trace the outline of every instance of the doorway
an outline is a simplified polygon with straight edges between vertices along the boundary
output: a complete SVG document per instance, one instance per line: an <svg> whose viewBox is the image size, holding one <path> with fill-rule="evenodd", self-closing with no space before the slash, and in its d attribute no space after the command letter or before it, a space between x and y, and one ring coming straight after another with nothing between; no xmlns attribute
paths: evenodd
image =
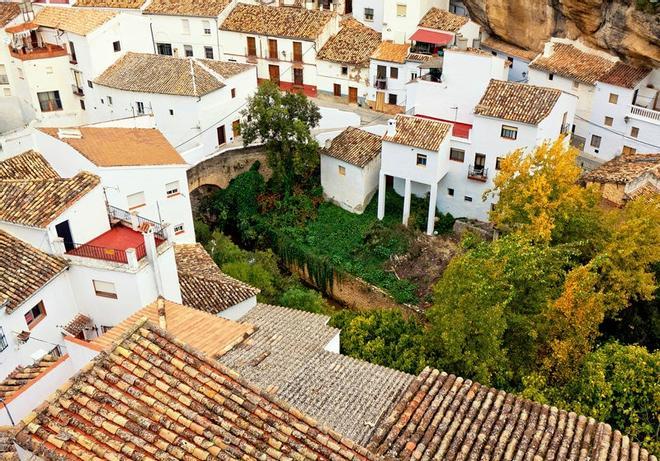
<svg viewBox="0 0 660 461"><path fill-rule="evenodd" d="M341 95L341 85L339 84L334 84L333 91L334 96L336 97L340 97Z"/></svg>
<svg viewBox="0 0 660 461"><path fill-rule="evenodd" d="M279 86L280 82L280 73L279 66L277 65L272 65L272 64L268 66L269 72L269 77L270 81Z"/></svg>
<svg viewBox="0 0 660 461"><path fill-rule="evenodd" d="M357 103L358 99L357 93L357 88L355 87L349 87L349 103Z"/></svg>
<svg viewBox="0 0 660 461"><path fill-rule="evenodd" d="M381 91L377 91L376 93L376 97L374 110L379 111L383 111L384 107L385 93Z"/></svg>
<svg viewBox="0 0 660 461"><path fill-rule="evenodd" d="M235 138L240 136L240 120L234 120L236 121L232 122L232 129L233 135Z"/></svg>
<svg viewBox="0 0 660 461"><path fill-rule="evenodd" d="M219 145L220 146L224 145L226 142L226 137L225 126L224 125L217 127L218 146Z"/></svg>
<svg viewBox="0 0 660 461"><path fill-rule="evenodd" d="M475 154L474 165L474 169L476 173L483 174L485 166L486 156L483 154L477 153Z"/></svg>
<svg viewBox="0 0 660 461"><path fill-rule="evenodd" d="M58 237L62 238L64 242L65 251L70 251L74 249L74 245L71 231L69 221L65 220L55 226L56 233Z"/></svg>

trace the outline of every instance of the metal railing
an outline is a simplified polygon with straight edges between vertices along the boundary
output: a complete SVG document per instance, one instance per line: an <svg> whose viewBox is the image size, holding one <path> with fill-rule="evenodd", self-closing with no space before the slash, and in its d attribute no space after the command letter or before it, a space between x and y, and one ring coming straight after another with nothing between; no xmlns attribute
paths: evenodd
<svg viewBox="0 0 660 461"><path fill-rule="evenodd" d="M80 96L84 96L84 92L83 88L77 85L73 84L72 85L72 90L73 94Z"/></svg>
<svg viewBox="0 0 660 461"><path fill-rule="evenodd" d="M386 90L387 88L387 79L385 78L377 78L374 83L374 87L377 89L382 90Z"/></svg>
<svg viewBox="0 0 660 461"><path fill-rule="evenodd" d="M120 263L127 264L128 260L127 255L125 250L102 247L86 244L79 244L68 241L67 246L73 246L73 248L65 252L70 255L115 262ZM146 251L144 253L146 256Z"/></svg>
<svg viewBox="0 0 660 461"><path fill-rule="evenodd" d="M154 231L155 238L163 241L167 239L164 227L160 223L143 217L137 214L137 221L138 227L142 227L143 224L148 224ZM108 204L108 213L111 219L115 219L123 222L130 226L132 223L132 215L130 212Z"/></svg>
<svg viewBox="0 0 660 461"><path fill-rule="evenodd" d="M469 165L468 178L482 181L486 181L488 174L488 169L482 166Z"/></svg>

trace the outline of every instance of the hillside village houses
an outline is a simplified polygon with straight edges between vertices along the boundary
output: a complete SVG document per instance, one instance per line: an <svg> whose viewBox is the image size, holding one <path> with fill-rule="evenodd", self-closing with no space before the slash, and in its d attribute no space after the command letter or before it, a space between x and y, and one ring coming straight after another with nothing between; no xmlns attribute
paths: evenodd
<svg viewBox="0 0 660 461"><path fill-rule="evenodd" d="M481 39L481 48L486 51L490 51L493 55L506 60L509 62L509 67L508 80L516 82L526 82L528 77L529 68L529 64L537 55L535 51L526 50L509 43L503 41L491 36Z"/></svg>

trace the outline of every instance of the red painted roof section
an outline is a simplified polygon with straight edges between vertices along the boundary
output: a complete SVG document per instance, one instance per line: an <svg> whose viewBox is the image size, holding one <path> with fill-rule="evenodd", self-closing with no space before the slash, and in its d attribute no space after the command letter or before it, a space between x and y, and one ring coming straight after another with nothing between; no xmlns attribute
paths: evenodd
<svg viewBox="0 0 660 461"><path fill-rule="evenodd" d="M453 136L468 139L472 125L467 123L460 122L438 118L421 114L416 114L417 117L423 118L445 122L453 124L452 135Z"/></svg>
<svg viewBox="0 0 660 461"><path fill-rule="evenodd" d="M410 41L411 40L439 45L445 45L453 41L454 36L452 34L421 29L419 29L410 37Z"/></svg>

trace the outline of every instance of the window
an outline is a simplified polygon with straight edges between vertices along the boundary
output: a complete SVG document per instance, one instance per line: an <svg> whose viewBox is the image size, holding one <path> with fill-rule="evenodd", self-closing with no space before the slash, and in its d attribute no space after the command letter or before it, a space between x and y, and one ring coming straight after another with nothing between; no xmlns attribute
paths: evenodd
<svg viewBox="0 0 660 461"><path fill-rule="evenodd" d="M89 88L93 88L93 82L90 80L88 80L87 83Z"/></svg>
<svg viewBox="0 0 660 461"><path fill-rule="evenodd" d="M77 59L76 54L75 47L73 42L69 41L69 46L70 62L74 64L77 63Z"/></svg>
<svg viewBox="0 0 660 461"><path fill-rule="evenodd" d="M600 146L601 141L601 137L596 135L592 135L590 144L592 147L599 148Z"/></svg>
<svg viewBox="0 0 660 461"><path fill-rule="evenodd" d="M468 196L464 196L464 200L468 202L472 202L472 197Z"/></svg>
<svg viewBox="0 0 660 461"><path fill-rule="evenodd" d="M175 181L166 184L166 193L168 197L173 196L179 194L179 181Z"/></svg>
<svg viewBox="0 0 660 461"><path fill-rule="evenodd" d="M398 68L396 67L390 67L390 78L393 79L398 79Z"/></svg>
<svg viewBox="0 0 660 461"><path fill-rule="evenodd" d="M139 101L136 102L137 114L142 115L146 114L145 113L144 107L144 103Z"/></svg>
<svg viewBox="0 0 660 461"><path fill-rule="evenodd" d="M173 109L169 109L169 113L172 117L174 115L174 111Z"/></svg>
<svg viewBox="0 0 660 461"><path fill-rule="evenodd" d="M609 96L609 103L613 104L617 104L618 102L618 95L614 93L610 93Z"/></svg>
<svg viewBox="0 0 660 461"><path fill-rule="evenodd" d="M85 101L81 99L79 100L81 109L84 110L86 109L85 102Z"/></svg>
<svg viewBox="0 0 660 461"><path fill-rule="evenodd" d="M501 137L504 138L513 140L517 139L517 128L511 126L503 125L501 129Z"/></svg>
<svg viewBox="0 0 660 461"><path fill-rule="evenodd" d="M448 188L447 191L448 195L453 197L454 195L454 189L452 188Z"/></svg>
<svg viewBox="0 0 660 461"><path fill-rule="evenodd" d="M113 105L113 101L111 96L107 96L108 105L111 106Z"/></svg>
<svg viewBox="0 0 660 461"><path fill-rule="evenodd" d="M113 50L114 52L118 52L121 51L121 45L120 41L114 41L113 44Z"/></svg>
<svg viewBox="0 0 660 461"><path fill-rule="evenodd" d="M232 88L231 91L231 97L232 99L236 97L236 88Z"/></svg>
<svg viewBox="0 0 660 461"><path fill-rule="evenodd" d="M8 344L4 331L2 327L0 327L0 352L4 351L8 346Z"/></svg>
<svg viewBox="0 0 660 461"><path fill-rule="evenodd" d="M639 128L637 127L632 127L631 129L630 136L636 138L638 137L639 132Z"/></svg>
<svg viewBox="0 0 660 461"><path fill-rule="evenodd" d="M495 168L496 170L500 170L501 168L501 161L504 159L501 157L497 157L496 160Z"/></svg>
<svg viewBox="0 0 660 461"><path fill-rule="evenodd" d="M184 233L184 225L185 224L181 223L174 226L174 231L175 235L178 235Z"/></svg>
<svg viewBox="0 0 660 461"><path fill-rule="evenodd" d="M627 155L631 155L636 153L636 149L628 146L623 145L622 154Z"/></svg>
<svg viewBox="0 0 660 461"><path fill-rule="evenodd" d="M507 61L512 64L513 64L514 60L513 57L507 57Z"/></svg>
<svg viewBox="0 0 660 461"><path fill-rule="evenodd" d="M32 308L24 315L27 325L30 330L36 326L42 319L46 317L46 311L42 300L39 303Z"/></svg>
<svg viewBox="0 0 660 461"><path fill-rule="evenodd" d="M459 149L451 148L450 151L450 160L451 160L459 162L464 162L465 151Z"/></svg>
<svg viewBox="0 0 660 461"><path fill-rule="evenodd" d="M413 81L414 81L418 78L418 74L415 72L411 72L411 76L410 80Z"/></svg>
<svg viewBox="0 0 660 461"><path fill-rule="evenodd" d="M612 126L612 123L614 123L614 119L611 117L605 117L605 126Z"/></svg>
<svg viewBox="0 0 660 461"><path fill-rule="evenodd" d="M132 210L141 207L145 205L145 197L144 192L137 192L127 196L127 199L129 210Z"/></svg>
<svg viewBox="0 0 660 461"><path fill-rule="evenodd" d="M348 67L346 66L342 66L341 69L341 74L343 75L347 75L348 73Z"/></svg>
<svg viewBox="0 0 660 461"><path fill-rule="evenodd" d="M210 23L208 20L204 20L203 23L203 30L205 35L211 35L211 28Z"/></svg>
<svg viewBox="0 0 660 461"><path fill-rule="evenodd" d="M172 46L171 44L167 43L157 43L157 53L160 55L166 55L171 56L173 55Z"/></svg>
<svg viewBox="0 0 660 461"><path fill-rule="evenodd" d="M213 48L209 46L205 46L204 48L205 58L210 59L214 59L214 55Z"/></svg>
<svg viewBox="0 0 660 461"><path fill-rule="evenodd" d="M296 62L301 62L303 61L302 42L293 42L293 61Z"/></svg>
<svg viewBox="0 0 660 461"><path fill-rule="evenodd" d="M269 55L269 59L273 59L274 60L278 59L278 44L276 39L269 39L268 42Z"/></svg>
<svg viewBox="0 0 660 461"><path fill-rule="evenodd" d="M191 45L184 45L184 53L185 57L193 57L193 49Z"/></svg>
<svg viewBox="0 0 660 461"><path fill-rule="evenodd" d="M43 92L37 93L41 111L46 112L57 111L62 110L62 105L59 93L59 91L51 91L47 92Z"/></svg>
<svg viewBox="0 0 660 461"><path fill-rule="evenodd" d="M550 73L548 75L548 79L551 80L555 79L554 78L554 74Z"/></svg>
<svg viewBox="0 0 660 461"><path fill-rule="evenodd" d="M105 281L93 280L93 287L96 295L102 297L114 299L118 298L115 285L114 283Z"/></svg>
<svg viewBox="0 0 660 461"><path fill-rule="evenodd" d="M404 4L397 4L396 7L396 13L397 17L406 17L407 13L407 6Z"/></svg>
<svg viewBox="0 0 660 461"><path fill-rule="evenodd" d="M427 164L427 155L425 154L417 154L416 159L416 165L419 166L426 166Z"/></svg>
<svg viewBox="0 0 660 461"><path fill-rule="evenodd" d="M391 105L396 105L397 103L397 95L395 94L389 94L388 97L388 103Z"/></svg>
<svg viewBox="0 0 660 461"><path fill-rule="evenodd" d="M365 21L373 21L374 19L374 9L372 8L365 8L364 11L364 17Z"/></svg>
<svg viewBox="0 0 660 461"><path fill-rule="evenodd" d="M579 83L578 81L574 81L573 80L572 85L573 90L578 90L579 88Z"/></svg>
<svg viewBox="0 0 660 461"><path fill-rule="evenodd" d="M339 167L338 165L338 171L339 175L344 176L346 175L346 169L345 167L340 165Z"/></svg>
<svg viewBox="0 0 660 461"><path fill-rule="evenodd" d="M256 41L255 37L247 37L247 53L248 57L256 57Z"/></svg>
<svg viewBox="0 0 660 461"><path fill-rule="evenodd" d="M190 23L188 19L181 19L182 30L183 34L187 34L186 35L190 34Z"/></svg>

